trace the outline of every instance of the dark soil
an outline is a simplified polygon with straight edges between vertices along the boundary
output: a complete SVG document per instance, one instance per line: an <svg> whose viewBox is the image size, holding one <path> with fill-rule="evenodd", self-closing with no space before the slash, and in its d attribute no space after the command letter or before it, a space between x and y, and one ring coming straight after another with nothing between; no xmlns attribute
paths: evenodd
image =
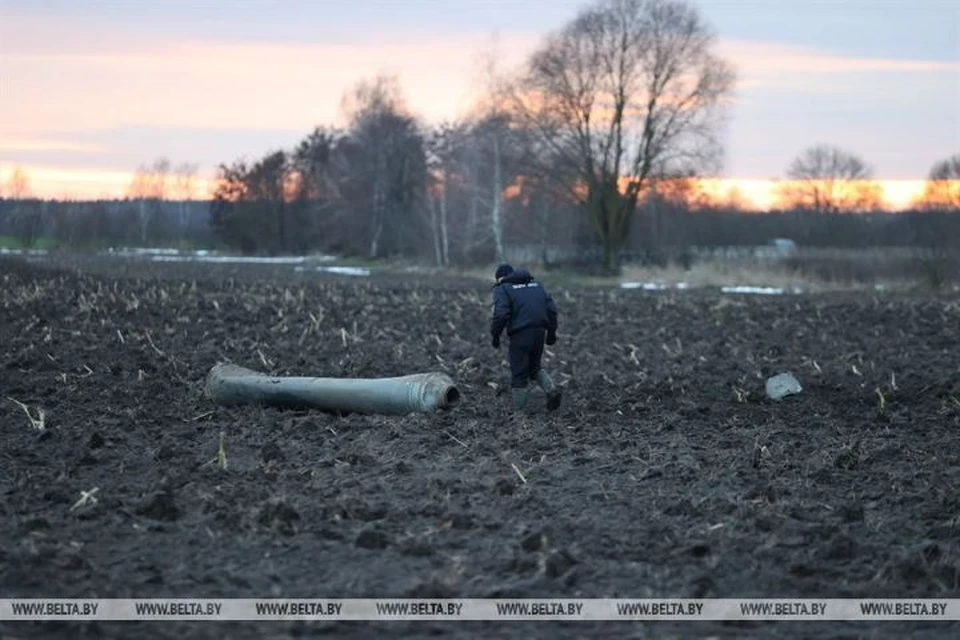
<svg viewBox="0 0 960 640"><path fill-rule="evenodd" d="M778 297L556 288L562 328L545 366L566 390L562 409L549 415L537 390L529 416L511 419L504 350L492 350L487 334L488 284L423 277L352 279L267 267L96 262L71 267L1 260L0 295L0 597L585 597L656 598L681 597L960 597L960 381L957 364L960 305L956 300L861 296ZM2 637L304 637L331 633L359 637L388 634L503 637L641 637L653 636L957 637L952 624L757 623L528 623L266 624L157 622L66 625L0 623ZM203 394L204 377L220 360L279 375L374 377L440 370L455 377L465 402L449 414L388 417L214 406ZM803 394L775 403L764 398L764 379L782 371L793 371L805 386ZM33 428L24 410L9 398L44 411L45 431ZM76 506L82 493L97 488L95 503ZM227 456L226 469L216 463L221 432Z"/></svg>

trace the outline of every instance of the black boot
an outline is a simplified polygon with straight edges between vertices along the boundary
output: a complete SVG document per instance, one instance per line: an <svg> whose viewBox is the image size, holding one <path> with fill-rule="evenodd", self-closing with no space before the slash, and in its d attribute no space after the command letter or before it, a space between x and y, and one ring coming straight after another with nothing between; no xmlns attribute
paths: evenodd
<svg viewBox="0 0 960 640"><path fill-rule="evenodd" d="M545 393L547 398L546 401L547 410L550 412L554 411L560 406L562 399L562 391L554 383L550 377L545 371L541 370L537 375L537 380L538 384Z"/></svg>
<svg viewBox="0 0 960 640"><path fill-rule="evenodd" d="M528 390L525 388L514 388L512 390L513 406L515 411L520 412L526 407L528 399Z"/></svg>

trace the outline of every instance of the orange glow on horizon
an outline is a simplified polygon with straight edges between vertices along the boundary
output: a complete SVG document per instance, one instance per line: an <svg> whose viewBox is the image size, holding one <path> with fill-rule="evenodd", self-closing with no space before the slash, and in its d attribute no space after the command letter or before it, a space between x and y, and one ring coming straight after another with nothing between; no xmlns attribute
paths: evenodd
<svg viewBox="0 0 960 640"><path fill-rule="evenodd" d="M28 178L30 196L46 199L72 199L76 200L121 199L127 197L134 178L134 171L104 170L21 165ZM687 192L694 202L721 205L738 205L746 210L763 211L776 206L779 189L785 182L771 179L707 178L697 180L694 187ZM928 180L875 180L882 189L883 202L887 209L896 210L906 208L923 199ZM195 180L196 199L210 199L217 185L214 176L198 175ZM0 168L0 197L6 193L9 179L16 167L5 165ZM504 196L508 199L521 194L523 182L516 182L505 188ZM960 192L960 181L954 181L953 187Z"/></svg>
<svg viewBox="0 0 960 640"><path fill-rule="evenodd" d="M30 197L53 200L61 199L74 200L110 200L127 198L135 177L135 171L106 170L19 165L17 166L0 166L0 197L6 195L8 181L15 169L21 168L28 176ZM214 185L213 179L198 175L195 179L194 190L197 199L208 199L212 196Z"/></svg>

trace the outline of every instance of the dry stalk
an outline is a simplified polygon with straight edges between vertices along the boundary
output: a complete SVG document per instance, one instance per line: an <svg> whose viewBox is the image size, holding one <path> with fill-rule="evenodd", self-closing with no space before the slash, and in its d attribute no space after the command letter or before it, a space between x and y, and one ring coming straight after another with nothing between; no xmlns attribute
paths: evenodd
<svg viewBox="0 0 960 640"><path fill-rule="evenodd" d="M29 407L25 404L11 397L7 397L7 399L16 404L22 409L27 416L32 428L41 431L45 430L45 413L43 409L38 407L37 410L37 418L34 418L30 411Z"/></svg>
<svg viewBox="0 0 960 640"><path fill-rule="evenodd" d="M153 341L149 331L145 332L145 336L148 342L151 347L156 353L162 357L165 356L164 352L157 348Z"/></svg>
<svg viewBox="0 0 960 640"><path fill-rule="evenodd" d="M99 490L97 486L88 491L81 491L81 497L71 506L70 511L73 511L88 504L92 505L97 503L98 501L95 495Z"/></svg>
<svg viewBox="0 0 960 640"><path fill-rule="evenodd" d="M225 432L221 430L219 434L219 443L217 456L215 460L216 464L225 470L228 468L227 455L225 447Z"/></svg>
<svg viewBox="0 0 960 640"><path fill-rule="evenodd" d="M522 482L523 484L527 484L527 480L516 465L515 463L511 463L511 466L515 472Z"/></svg>
<svg viewBox="0 0 960 640"><path fill-rule="evenodd" d="M875 387L875 392L879 399L879 406L878 408L881 413L885 411L886 405L886 400L884 395L879 387Z"/></svg>
<svg viewBox="0 0 960 640"><path fill-rule="evenodd" d="M256 352L259 357L261 362L265 368L269 369L268 370L273 368L273 361L266 358L261 349L257 348Z"/></svg>
<svg viewBox="0 0 960 640"><path fill-rule="evenodd" d="M671 350L669 346L665 343L664 342L661 346L661 347L666 354L671 357L675 357L679 354Z"/></svg>
<svg viewBox="0 0 960 640"><path fill-rule="evenodd" d="M445 430L444 433L454 441L459 444L465 448L469 448L469 446Z"/></svg>

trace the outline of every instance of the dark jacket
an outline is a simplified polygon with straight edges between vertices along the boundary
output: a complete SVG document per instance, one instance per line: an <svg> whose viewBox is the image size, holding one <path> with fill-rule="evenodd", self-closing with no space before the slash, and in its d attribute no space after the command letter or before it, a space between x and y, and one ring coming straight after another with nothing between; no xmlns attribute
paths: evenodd
<svg viewBox="0 0 960 640"><path fill-rule="evenodd" d="M551 333L555 333L557 329L557 310L554 302L542 285L533 278L527 270L521 268L514 271L493 288L493 312L490 328L492 336L497 339L504 330L510 335L527 328L541 328Z"/></svg>

